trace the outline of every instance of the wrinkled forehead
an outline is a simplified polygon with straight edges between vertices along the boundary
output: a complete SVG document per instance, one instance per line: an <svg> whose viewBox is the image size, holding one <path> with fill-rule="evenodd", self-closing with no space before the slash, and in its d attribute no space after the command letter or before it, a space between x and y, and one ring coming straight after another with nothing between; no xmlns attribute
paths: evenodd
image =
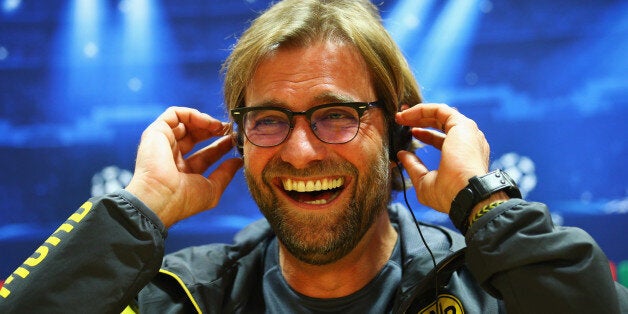
<svg viewBox="0 0 628 314"><path fill-rule="evenodd" d="M370 71L363 57L356 48L343 42L331 41L317 41L311 45L305 46L281 46L265 56L257 65L246 88L244 102L246 106L256 105L260 102L281 102L281 98L302 101L312 101L312 105L328 102L374 101L376 97L373 86Z"/></svg>

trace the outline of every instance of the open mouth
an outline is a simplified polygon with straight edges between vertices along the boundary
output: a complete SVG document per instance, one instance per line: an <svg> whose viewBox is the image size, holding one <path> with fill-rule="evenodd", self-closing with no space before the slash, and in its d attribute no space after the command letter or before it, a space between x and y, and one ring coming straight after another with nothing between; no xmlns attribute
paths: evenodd
<svg viewBox="0 0 628 314"><path fill-rule="evenodd" d="M282 179L283 187L288 196L298 202L314 205L324 205L334 200L344 188L345 179L342 176L337 178L329 178L310 180Z"/></svg>

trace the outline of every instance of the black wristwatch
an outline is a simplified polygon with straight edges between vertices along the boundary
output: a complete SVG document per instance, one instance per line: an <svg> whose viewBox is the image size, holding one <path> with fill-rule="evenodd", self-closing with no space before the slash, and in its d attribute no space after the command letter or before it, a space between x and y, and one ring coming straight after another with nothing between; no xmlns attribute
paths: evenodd
<svg viewBox="0 0 628 314"><path fill-rule="evenodd" d="M469 227L469 217L473 208L482 201L488 198L493 194L499 191L504 191L510 198L521 198L521 194L514 180L506 173L500 170L496 170L482 176L475 176L469 179L469 184L458 193L452 202L449 214L450 219L456 228L465 235Z"/></svg>

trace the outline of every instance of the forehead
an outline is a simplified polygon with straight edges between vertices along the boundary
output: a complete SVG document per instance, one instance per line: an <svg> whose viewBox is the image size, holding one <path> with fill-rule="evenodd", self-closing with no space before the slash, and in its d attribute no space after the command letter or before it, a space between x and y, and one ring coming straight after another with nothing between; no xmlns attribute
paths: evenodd
<svg viewBox="0 0 628 314"><path fill-rule="evenodd" d="M277 103L292 107L296 104L309 107L321 103L333 101L375 101L375 95L370 73L364 60L356 48L351 45L336 41L318 41L304 47L281 47L262 60L256 69L252 78L246 89L245 102L247 106L256 105L262 103Z"/></svg>

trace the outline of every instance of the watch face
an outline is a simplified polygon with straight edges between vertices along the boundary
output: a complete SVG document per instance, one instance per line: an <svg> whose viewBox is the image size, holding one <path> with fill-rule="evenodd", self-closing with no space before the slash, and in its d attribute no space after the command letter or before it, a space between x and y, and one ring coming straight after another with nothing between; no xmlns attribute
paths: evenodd
<svg viewBox="0 0 628 314"><path fill-rule="evenodd" d="M502 171L500 171L501 176L503 177L502 184L504 184L507 186L503 189L509 197L517 198L521 198L522 196L519 189L518 188L516 183L506 172Z"/></svg>
<svg viewBox="0 0 628 314"><path fill-rule="evenodd" d="M511 185L516 187L517 184L516 183L506 172L503 172L504 177Z"/></svg>

